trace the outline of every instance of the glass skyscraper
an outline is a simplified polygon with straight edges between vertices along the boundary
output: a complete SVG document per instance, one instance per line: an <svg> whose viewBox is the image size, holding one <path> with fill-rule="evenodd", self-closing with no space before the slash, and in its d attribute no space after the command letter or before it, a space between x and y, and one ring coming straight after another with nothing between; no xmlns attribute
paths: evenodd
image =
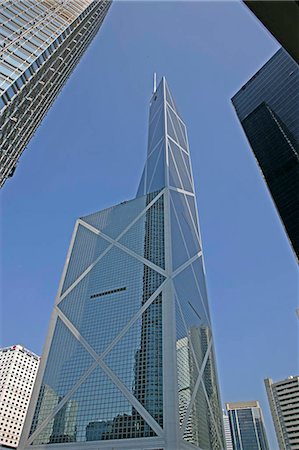
<svg viewBox="0 0 299 450"><path fill-rule="evenodd" d="M18 160L32 136L82 55L100 27L110 6L111 2L107 0L8 0L0 3L0 145L0 188L14 172Z"/></svg>
<svg viewBox="0 0 299 450"><path fill-rule="evenodd" d="M225 448L222 420L202 251L186 127L179 115L165 79L163 77L151 99L147 159L135 199L81 218L77 221L58 292L36 386L23 434L20 448L41 449L47 444L60 449L62 444L71 449L181 450L195 448L206 450L221 450Z"/></svg>
<svg viewBox="0 0 299 450"><path fill-rule="evenodd" d="M243 402L227 403L226 406L228 413L233 445L234 450L269 450L262 412L258 401L251 401L249 402Z"/></svg>
<svg viewBox="0 0 299 450"><path fill-rule="evenodd" d="M296 255L299 261L299 123L298 119L299 103L299 72L298 65L284 49L280 49L242 88L232 99L233 104L262 172Z"/></svg>

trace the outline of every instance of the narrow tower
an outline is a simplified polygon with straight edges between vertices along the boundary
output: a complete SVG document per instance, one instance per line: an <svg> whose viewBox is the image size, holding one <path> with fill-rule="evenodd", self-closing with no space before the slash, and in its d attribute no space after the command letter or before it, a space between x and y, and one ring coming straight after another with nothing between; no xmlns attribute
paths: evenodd
<svg viewBox="0 0 299 450"><path fill-rule="evenodd" d="M0 133L0 187L13 175L20 156L86 49L98 31L106 15L111 4L110 0L8 0L0 2Z"/></svg>
<svg viewBox="0 0 299 450"><path fill-rule="evenodd" d="M148 155L136 198L82 218L77 221L56 300L44 353L20 448L43 449L46 443L53 449L69 448L73 449L180 450L198 448L205 450L220 450L225 448L218 388L202 252L186 128L178 113L164 77L152 95L149 122Z"/></svg>

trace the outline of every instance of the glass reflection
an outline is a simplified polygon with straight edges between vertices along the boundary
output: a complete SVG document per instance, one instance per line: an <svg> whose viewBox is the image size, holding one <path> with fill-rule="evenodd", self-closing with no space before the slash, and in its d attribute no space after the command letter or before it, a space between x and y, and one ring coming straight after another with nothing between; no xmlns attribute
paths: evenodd
<svg viewBox="0 0 299 450"><path fill-rule="evenodd" d="M165 279L162 275L114 246L68 295L60 302L59 307L99 355L110 344L131 318L148 300ZM155 436L154 431L100 367L96 367L75 391L73 395L60 409L33 441L34 444L66 443L87 441L131 438ZM162 329L162 294L159 294L134 325L105 358L105 362L128 388L135 397L159 424L163 427ZM64 398L94 361L59 318L54 336L47 366L33 422L31 433L42 423ZM146 213L144 218L134 230L135 239L134 248L140 254L160 267L164 267L164 201L162 195ZM121 222L123 214L131 220L134 208L131 201L129 205L129 213L124 212L126 205L121 205L119 217L114 211L104 211L104 218L97 214L88 217L94 224L104 227L107 234L113 234L121 228L114 221ZM87 238L80 228L74 245L73 254L78 254L78 248L82 248L82 240ZM71 258L70 270L82 273L80 265L81 258ZM147 194L143 201L144 208L156 197L157 193ZM98 244L93 238L89 243L88 252L92 255ZM64 357L57 360L60 347L65 344ZM137 199L135 214L139 214L141 200ZM86 267L85 257L82 262Z"/></svg>

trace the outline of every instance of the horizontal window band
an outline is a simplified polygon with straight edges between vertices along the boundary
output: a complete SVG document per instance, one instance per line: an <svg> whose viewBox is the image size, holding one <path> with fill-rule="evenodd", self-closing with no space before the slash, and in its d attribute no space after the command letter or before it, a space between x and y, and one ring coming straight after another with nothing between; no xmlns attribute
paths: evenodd
<svg viewBox="0 0 299 450"><path fill-rule="evenodd" d="M90 298L95 298L111 294L122 291L125 291L126 289L126 287L121 287L123 288L119 288L103 292L91 295Z"/></svg>

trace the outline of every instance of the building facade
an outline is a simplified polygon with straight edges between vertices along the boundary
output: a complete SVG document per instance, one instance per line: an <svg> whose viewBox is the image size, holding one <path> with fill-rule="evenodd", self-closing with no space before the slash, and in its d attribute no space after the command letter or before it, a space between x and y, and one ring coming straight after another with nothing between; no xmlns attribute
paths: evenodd
<svg viewBox="0 0 299 450"><path fill-rule="evenodd" d="M186 128L177 110L165 79L163 77L151 100L147 158L136 198L82 218L77 221L57 297L36 388L27 418L20 449L42 450L47 443L54 449L68 448L72 449L183 450L198 448L209 450L221 450L225 448L222 420L202 250Z"/></svg>
<svg viewBox="0 0 299 450"><path fill-rule="evenodd" d="M299 260L299 215L298 211L299 199L299 123L298 119L299 99L299 70L298 65L284 49L280 49L239 91L232 99L236 112L261 170L297 258Z"/></svg>
<svg viewBox="0 0 299 450"><path fill-rule="evenodd" d="M0 188L14 172L17 163L27 144L82 55L100 27L111 4L108 0L32 0L9 0L2 3L0 11L0 151Z"/></svg>
<svg viewBox="0 0 299 450"><path fill-rule="evenodd" d="M224 411L223 412L223 421L225 438L226 446L226 450L234 450L232 440L230 427L228 414Z"/></svg>
<svg viewBox="0 0 299 450"><path fill-rule="evenodd" d="M247 402L241 402L227 403L226 407L228 414L233 446L234 450L269 450L262 412L258 401L251 401Z"/></svg>
<svg viewBox="0 0 299 450"><path fill-rule="evenodd" d="M272 379L264 379L265 383L268 399L280 450L299 450L299 376L291 376L286 379L274 383Z"/></svg>
<svg viewBox="0 0 299 450"><path fill-rule="evenodd" d="M290 0L286 1L282 0L269 0L265 1L253 0L243 1L246 5L256 16L268 30L294 59L299 64L299 48L298 44L299 38L298 26L299 20L299 6L297 0Z"/></svg>
<svg viewBox="0 0 299 450"><path fill-rule="evenodd" d="M9 448L17 448L21 434L33 388L39 364L39 357L20 345L16 345L9 347L0 349L0 445Z"/></svg>

